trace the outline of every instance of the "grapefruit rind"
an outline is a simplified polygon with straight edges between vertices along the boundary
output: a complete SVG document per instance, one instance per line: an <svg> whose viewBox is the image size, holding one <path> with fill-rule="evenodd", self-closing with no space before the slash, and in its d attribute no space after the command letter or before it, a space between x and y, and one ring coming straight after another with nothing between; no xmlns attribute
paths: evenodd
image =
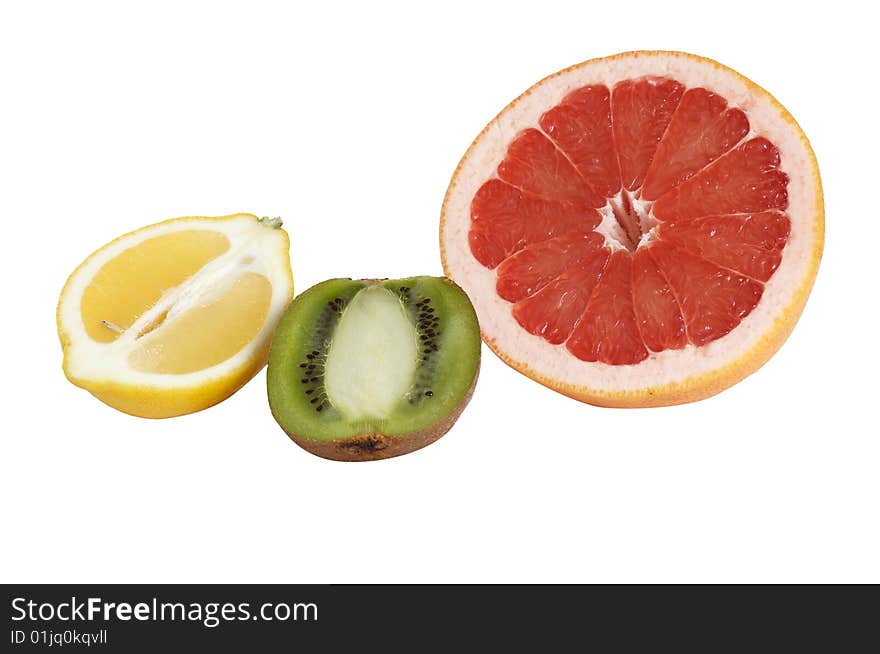
<svg viewBox="0 0 880 654"><path fill-rule="evenodd" d="M513 101L484 128L463 156L454 173L441 210L440 243L442 264L446 273L469 293L479 318L484 341L506 363L536 381L576 399L601 406L620 407L664 406L694 401L714 395L754 372L778 350L793 328L804 307L818 269L824 243L824 204L818 165L809 141L791 114L764 89L733 70L713 60L682 52L640 51L586 61L544 78ZM521 130L536 126L543 112L559 103L570 91L591 84L613 85L621 80L648 75L667 76L682 82L686 87L703 87L726 98L730 106L740 108L747 113L751 128L744 140L763 135L778 147L782 158L780 169L790 177L788 189L791 232L780 266L765 287L763 296L753 311L730 333L704 346L654 352L641 364L620 366L580 361L559 345L553 345L523 330L511 315L511 305L495 293L495 272L477 263L469 249L470 202L479 187L491 176L505 155L508 144Z"/></svg>

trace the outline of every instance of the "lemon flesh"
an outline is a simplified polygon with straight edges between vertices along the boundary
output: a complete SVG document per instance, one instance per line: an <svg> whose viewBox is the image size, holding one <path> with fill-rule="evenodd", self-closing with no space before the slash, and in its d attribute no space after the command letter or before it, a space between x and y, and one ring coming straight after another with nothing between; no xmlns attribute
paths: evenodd
<svg viewBox="0 0 880 654"><path fill-rule="evenodd" d="M173 374L184 374L206 369L227 360L247 345L256 335L264 323L271 299L271 286L265 276L254 273L246 273L233 282L230 288L215 300L187 310L164 329L154 331L140 341L137 347L129 355L128 360L133 368L146 372Z"/></svg>
<svg viewBox="0 0 880 654"><path fill-rule="evenodd" d="M84 291L81 303L82 316L89 336L98 342L111 342L159 301L165 291L178 286L196 273L206 264L228 250L230 246L229 238L222 233L202 230L184 230L151 238L125 250L102 266Z"/></svg>

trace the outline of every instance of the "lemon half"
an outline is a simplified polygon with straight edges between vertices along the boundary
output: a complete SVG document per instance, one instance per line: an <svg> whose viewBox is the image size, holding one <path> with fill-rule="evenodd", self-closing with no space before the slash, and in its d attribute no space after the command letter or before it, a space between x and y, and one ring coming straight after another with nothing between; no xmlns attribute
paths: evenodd
<svg viewBox="0 0 880 654"><path fill-rule="evenodd" d="M119 237L93 253L71 274L62 290L57 310L57 325L64 356L63 368L68 380L120 411L141 417L162 418L195 412L221 402L241 387L265 365L272 334L293 293L288 236L278 219L260 219L247 213L220 217L184 217L151 225Z"/></svg>

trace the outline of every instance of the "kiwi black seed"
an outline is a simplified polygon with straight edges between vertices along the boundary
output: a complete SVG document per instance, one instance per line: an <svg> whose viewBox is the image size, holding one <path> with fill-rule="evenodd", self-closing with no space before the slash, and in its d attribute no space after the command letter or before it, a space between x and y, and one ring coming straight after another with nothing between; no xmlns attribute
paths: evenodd
<svg viewBox="0 0 880 654"><path fill-rule="evenodd" d="M480 356L480 331L473 308L463 291L446 278L416 277L400 280L366 280L334 279L318 284L294 299L276 330L271 347L267 379L269 402L274 417L289 436L302 447L322 457L339 460L375 460L404 454L428 445L448 431L469 401L478 375Z"/></svg>

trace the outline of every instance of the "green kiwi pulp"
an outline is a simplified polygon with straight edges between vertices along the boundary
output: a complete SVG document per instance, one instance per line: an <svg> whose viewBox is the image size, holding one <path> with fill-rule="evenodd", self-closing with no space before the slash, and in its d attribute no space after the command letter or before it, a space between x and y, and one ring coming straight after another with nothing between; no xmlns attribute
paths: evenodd
<svg viewBox="0 0 880 654"><path fill-rule="evenodd" d="M465 293L447 278L415 277L398 280L366 280L332 279L312 287L292 301L277 329L271 345L267 378L269 403L275 419L295 442L319 456L339 460L375 460L400 455L425 446L449 431L470 398L478 375L481 340L475 311Z"/></svg>

